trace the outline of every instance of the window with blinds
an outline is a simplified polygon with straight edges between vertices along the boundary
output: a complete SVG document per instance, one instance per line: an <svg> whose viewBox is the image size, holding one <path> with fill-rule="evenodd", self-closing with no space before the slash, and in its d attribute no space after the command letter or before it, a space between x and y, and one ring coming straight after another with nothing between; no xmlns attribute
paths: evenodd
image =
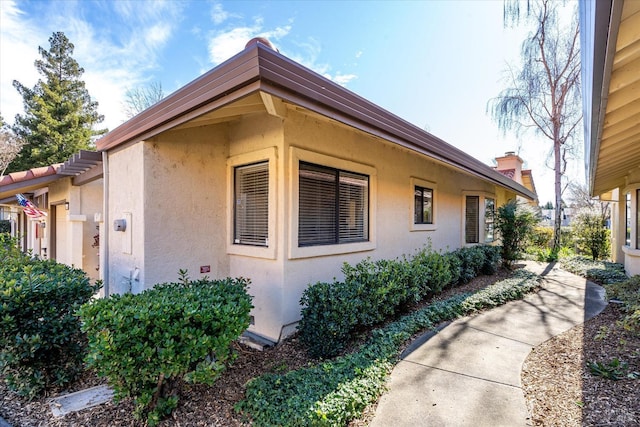
<svg viewBox="0 0 640 427"><path fill-rule="evenodd" d="M479 196L466 196L465 209L465 243L479 243Z"/></svg>
<svg viewBox="0 0 640 427"><path fill-rule="evenodd" d="M418 186L415 186L414 193L414 224L433 224L433 190L431 189Z"/></svg>
<svg viewBox="0 0 640 427"><path fill-rule="evenodd" d="M308 163L301 162L299 168L299 189L298 246L324 245L368 241L369 227L369 176L335 169Z"/></svg>
<svg viewBox="0 0 640 427"><path fill-rule="evenodd" d="M485 243L490 243L494 241L495 237L495 229L494 225L495 211L495 200L492 198L485 198L485 210L484 214L485 224Z"/></svg>
<svg viewBox="0 0 640 427"><path fill-rule="evenodd" d="M234 171L234 197L235 201L234 218L234 244L261 246L268 246L268 228L269 178L268 161L254 164L236 167Z"/></svg>

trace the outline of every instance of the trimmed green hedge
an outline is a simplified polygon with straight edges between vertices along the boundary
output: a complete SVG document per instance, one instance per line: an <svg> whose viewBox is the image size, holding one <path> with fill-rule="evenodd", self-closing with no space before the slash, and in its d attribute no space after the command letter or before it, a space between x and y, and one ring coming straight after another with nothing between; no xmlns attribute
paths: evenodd
<svg viewBox="0 0 640 427"><path fill-rule="evenodd" d="M236 405L236 410L245 413L256 426L345 426L351 420L361 416L363 410L383 393L387 377L398 359L401 346L412 336L421 331L432 329L434 325L524 296L538 287L538 276L529 272L519 270L509 279L499 282L473 294L466 293L433 304L405 316L383 328L373 331L371 338L355 352L308 367L282 374L267 374L251 380L247 385L245 399Z"/></svg>
<svg viewBox="0 0 640 427"><path fill-rule="evenodd" d="M115 398L134 397L136 418L146 417L148 424L155 425L177 406L179 392L176 386L179 380L196 383L212 384L234 357L230 346L249 325L249 313L252 307L251 297L245 292L250 280L244 279L208 280L190 281L183 276L183 282L162 284L139 294L116 295L84 305L80 310L84 330L89 338L88 367L95 368L100 376L106 376L110 385L115 389Z"/></svg>
<svg viewBox="0 0 640 427"><path fill-rule="evenodd" d="M86 350L86 339L80 328L80 323L75 311L98 291L102 284L92 284L84 272L50 260L31 259L17 249L16 241L5 234L0 234L0 371L10 389L25 397L32 398L54 386L63 386L72 381L83 369L83 360Z"/></svg>
<svg viewBox="0 0 640 427"><path fill-rule="evenodd" d="M345 348L354 332L361 328L371 327L404 311L411 304L422 301L439 293L446 287L466 283L482 272L495 273L500 261L500 248L489 246L465 247L443 255L425 247L410 258L404 257L400 259L374 261L366 259L353 266L344 263L342 270L345 278L342 282L335 281L331 283L322 282L309 286L301 297L302 315L298 328L301 342L308 347L312 356L326 358L336 356Z"/></svg>

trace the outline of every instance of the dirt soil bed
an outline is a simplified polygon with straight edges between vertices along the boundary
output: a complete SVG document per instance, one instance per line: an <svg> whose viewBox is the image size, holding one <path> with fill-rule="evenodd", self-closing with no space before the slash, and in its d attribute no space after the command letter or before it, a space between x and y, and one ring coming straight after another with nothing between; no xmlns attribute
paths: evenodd
<svg viewBox="0 0 640 427"><path fill-rule="evenodd" d="M527 360L523 374L524 390L533 412L535 425L571 426L588 425L629 426L640 421L638 391L640 380L611 381L591 376L583 360L609 361L614 357L629 363L630 370L639 371L638 361L639 341L622 335L615 323L621 313L614 307L610 307L601 315L591 321L547 342L535 349ZM233 405L243 397L245 383L252 378L268 372L282 373L313 363L294 337L273 348L261 352L236 344L237 360L212 387L201 385L183 385L179 405L170 418L161 422L160 426L247 426L251 423L233 410ZM29 402L8 391L0 380L0 415L14 426L144 426L132 418L133 405L128 399L116 404L111 402L59 418L52 418L47 398L64 393L56 390L48 396ZM444 299L457 293L477 290L506 277L508 272L502 271L495 275L478 277L467 285L446 291L437 298ZM70 392L106 383L92 372L87 373L66 390ZM372 405L361 419L351 423L351 427L368 425L376 406ZM626 343L621 346L620 339L625 339ZM602 334L605 327L608 333Z"/></svg>

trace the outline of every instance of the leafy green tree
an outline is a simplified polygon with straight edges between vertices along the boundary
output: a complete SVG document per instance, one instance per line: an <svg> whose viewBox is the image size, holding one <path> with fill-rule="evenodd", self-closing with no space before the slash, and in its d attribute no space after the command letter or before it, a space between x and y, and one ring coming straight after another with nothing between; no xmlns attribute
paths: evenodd
<svg viewBox="0 0 640 427"><path fill-rule="evenodd" d="M531 208L524 204L518 204L515 200L511 200L498 208L495 220L495 226L496 230L500 236L502 245L502 255L503 263L507 268L511 268L516 260L518 260L525 247L529 237L533 232L535 226L540 221Z"/></svg>
<svg viewBox="0 0 640 427"><path fill-rule="evenodd" d="M580 93L580 73L581 69L579 43L579 28L576 9L572 11L570 23L561 20L560 8L565 3L555 0L505 0L505 23L517 24L522 21L531 24L531 31L522 44L521 54L522 64L516 69L512 68L508 70L508 86L494 99L490 101L489 106L493 118L502 130L526 131L531 130L547 139L552 143L555 201L555 217L553 250L558 252L560 245L562 210L562 178L566 171L567 159L572 152L575 133L581 131L582 109ZM526 9L521 9L526 3Z"/></svg>
<svg viewBox="0 0 640 427"><path fill-rule="evenodd" d="M102 122L104 117L97 112L98 103L92 100L81 78L84 71L72 56L75 47L62 32L54 32L49 41L51 46L48 51L39 46L42 59L35 60L35 66L43 78L31 90L16 80L13 84L23 98L25 115L17 115L13 129L16 135L25 140L25 145L9 167L9 171L16 171L63 162L81 149L90 149L93 145L93 138L106 132L106 129L96 130L95 126Z"/></svg>

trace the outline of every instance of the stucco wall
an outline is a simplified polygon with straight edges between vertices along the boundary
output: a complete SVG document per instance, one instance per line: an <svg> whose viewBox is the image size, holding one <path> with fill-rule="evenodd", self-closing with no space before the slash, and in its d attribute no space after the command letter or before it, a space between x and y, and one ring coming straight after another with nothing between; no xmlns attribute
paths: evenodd
<svg viewBox="0 0 640 427"><path fill-rule="evenodd" d="M389 259L412 253L428 245L434 249L446 251L455 249L463 245L463 192L475 192L495 197L498 205L513 195L486 182L448 167L427 157L369 135L354 131L348 127L322 119L290 111L285 122L285 143L289 146L373 167L376 175L376 205L370 208L375 210L375 223L371 225L375 234L375 249L360 252L342 253L317 257L288 259L284 268L283 323L287 324L299 320L299 301L302 293L309 284L321 281L331 281L334 277L340 280L343 276L340 270L344 262L354 264L368 257L375 259ZM432 231L412 230L413 216L413 193L412 178L433 183L435 188L435 226ZM288 187L284 190L289 192L293 181L298 178L287 169L284 174ZM287 205L288 215L296 215ZM284 161L285 168L291 163Z"/></svg>
<svg viewBox="0 0 640 427"><path fill-rule="evenodd" d="M145 192L148 196L144 198L145 226L145 288L158 283L177 280L179 269L186 269L192 279L198 279L206 275L213 278L229 276L229 262L225 252L226 160L228 149L225 124L217 126L200 127L170 132L145 143ZM200 267L210 267L210 272L200 274Z"/></svg>
<svg viewBox="0 0 640 427"><path fill-rule="evenodd" d="M248 276L252 282L250 290L255 308L252 313L256 323L249 329L272 340L280 339L282 327L299 321L301 293L311 283L341 278L340 268L344 262L354 264L365 258L392 258L412 253L430 243L435 250L452 250L463 245L463 192L475 192L495 198L499 205L512 196L488 183L403 148L328 120L289 109L285 119L262 113L250 115L224 123L172 131L109 154L109 221L130 215L126 233L110 231L110 284L112 292L126 292L130 280L132 292L138 292L155 284L176 279L179 269L188 269L192 279L201 277L200 266L209 266L211 270L207 275L213 278ZM300 251L294 243L298 231L290 225L297 212L297 156L330 161L328 166L366 172L370 177L370 243L342 245L338 248L313 248ZM267 247L252 247L233 244L233 172L235 166L257 162L269 161L269 243ZM433 186L435 193L435 224L427 230L415 230L413 223L413 186L416 179Z"/></svg>
<svg viewBox="0 0 640 427"><path fill-rule="evenodd" d="M144 190L144 143L141 142L127 147L109 152L108 159L108 206L108 222L103 225L110 228L108 234L109 256L108 263L109 267L108 282L109 293L121 293L132 292L137 293L144 290L146 269L144 268L144 200L147 195ZM113 231L114 220L123 219L127 222L125 231Z"/></svg>

